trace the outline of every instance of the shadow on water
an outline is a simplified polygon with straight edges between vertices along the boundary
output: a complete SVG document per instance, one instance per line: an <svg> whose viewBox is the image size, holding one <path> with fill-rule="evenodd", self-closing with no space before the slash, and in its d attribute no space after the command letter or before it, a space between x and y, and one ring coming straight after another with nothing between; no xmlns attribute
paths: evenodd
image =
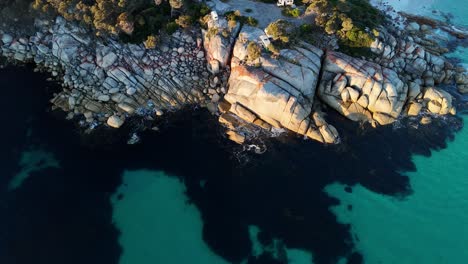
<svg viewBox="0 0 468 264"><path fill-rule="evenodd" d="M0 152L2 177L0 181L0 263L118 263L121 249L118 243L118 232L112 223L112 209L109 198L119 185L123 171L140 169L161 170L181 178L187 187L187 195L200 211L204 222L203 237L214 252L232 262L239 262L249 257L252 248L247 226L256 224L260 229L259 241L267 245L274 238L280 238L288 248L297 248L313 252L315 263L335 263L340 256L348 257L348 263L362 263L362 257L354 250L349 226L338 223L328 208L340 202L326 195L322 190L326 185L338 181L351 186L358 183L375 192L402 198L411 193L409 179L398 172L416 170L411 158L413 154L430 155L431 149L441 149L461 126L461 120L455 117L447 120L434 119L432 125L413 128L418 123L410 120L402 121L409 129L395 129L391 126L374 129L364 129L338 115L330 113L330 122L336 125L343 139L342 145L326 146L291 135L286 135L266 140L268 150L263 154L243 153L243 158L250 161L240 164L235 154L241 148L226 140L216 119L205 111L189 109L170 114L159 124L160 132L149 131L141 132L142 144L126 145L131 126L126 126L118 131L102 128L89 135L83 135L73 122L65 121L61 114L49 112L47 101L53 89L44 91L48 85L43 76L21 67L0 71L0 84L5 102L1 134L2 148ZM42 146L54 154L61 164L59 169L48 169L34 172L18 190L7 191L8 180L19 170L17 163L22 151L29 145ZM267 255L257 259L250 257L248 263L274 263ZM26 136L31 128L31 137Z"/></svg>

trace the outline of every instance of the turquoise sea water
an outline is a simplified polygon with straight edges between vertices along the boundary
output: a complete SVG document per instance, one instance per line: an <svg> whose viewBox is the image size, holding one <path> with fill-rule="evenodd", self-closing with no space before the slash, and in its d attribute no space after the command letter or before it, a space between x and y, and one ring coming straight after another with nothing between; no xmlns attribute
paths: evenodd
<svg viewBox="0 0 468 264"><path fill-rule="evenodd" d="M198 263L204 263L223 264L227 262L212 252L202 239L202 220L196 207L187 203L184 184L175 177L170 177L161 172L140 170L138 171L126 171L123 176L123 183L117 192L112 198L114 223L121 231L119 242L124 249L119 264L179 263L193 263L194 259Z"/></svg>
<svg viewBox="0 0 468 264"><path fill-rule="evenodd" d="M354 187L352 193L345 192L342 185L338 184L329 185L325 191L340 200L341 204L330 209L337 215L340 222L351 224L357 247L363 254L367 263L380 263L384 264L397 263L425 263L429 264L450 263L468 263L468 252L465 247L468 243L468 191L468 178L466 173L468 156L468 130L466 126L456 137L454 141L449 143L447 148L438 152L433 152L431 157L415 156L413 160L417 168L417 172L408 173L414 193L402 200L372 192L359 185ZM348 210L348 206L352 206L352 211ZM468 118L464 117L465 125Z"/></svg>
<svg viewBox="0 0 468 264"><path fill-rule="evenodd" d="M465 127L456 137L454 141L449 143L447 148L440 151L433 151L431 157L414 156L413 160L418 171L404 174L409 176L414 193L402 200L374 193L359 185L354 187L351 193L343 191L344 186L340 184L329 185L326 189L327 193L339 199L341 204L330 209L337 215L339 222L350 223L356 245L363 255L365 263L378 263L385 264L398 263L402 264L419 263L433 264L448 263L468 263L468 191L468 164L468 128ZM468 26L468 3L464 1L388 1L397 3L399 9L426 15L433 15L433 9L454 15L453 20L455 24ZM460 48L450 56L462 59L464 64L468 63L468 53L465 48ZM464 116L464 124L468 123L468 117Z"/></svg>
<svg viewBox="0 0 468 264"><path fill-rule="evenodd" d="M468 26L468 22L467 18L468 8L466 1L462 0L451 0L447 1L439 0L389 0L387 1L382 1L388 3L394 7L398 11L404 11L410 13L418 14L428 16L433 16L437 18L441 18L443 14L450 14L452 17L451 21L455 24L464 26ZM435 10L436 12L432 12Z"/></svg>
<svg viewBox="0 0 468 264"><path fill-rule="evenodd" d="M468 179L466 175L468 155L468 129L464 128L445 150L433 153L431 157L413 156L418 171L404 174L409 176L414 193L403 199L386 196L372 192L360 185L353 187L352 193L344 191L344 185L338 184L329 185L325 190L329 195L340 200L341 204L330 209L337 217L340 222L350 224L357 248L363 255L365 263L400 264L421 263L431 264L448 263L468 263L468 252L465 247L468 243L468 193ZM187 204L184 184L174 177L170 177L161 172L142 170L126 172L122 185L112 198L114 223L121 232L119 242L123 249L119 264L146 263L190 263L194 259L199 263L228 263L213 253L202 239L202 220L198 211L193 205ZM432 13L433 8L454 15L453 20L456 24L468 26L468 5L462 1L388 1L397 2L399 10L428 15L438 15ZM287 249L289 263L312 263L313 253L295 249ZM258 227L250 226L249 230L253 254L257 256L267 250L257 241ZM463 59L464 63L468 63L468 52L464 49L459 49L450 56ZM468 118L463 118L466 124Z"/></svg>

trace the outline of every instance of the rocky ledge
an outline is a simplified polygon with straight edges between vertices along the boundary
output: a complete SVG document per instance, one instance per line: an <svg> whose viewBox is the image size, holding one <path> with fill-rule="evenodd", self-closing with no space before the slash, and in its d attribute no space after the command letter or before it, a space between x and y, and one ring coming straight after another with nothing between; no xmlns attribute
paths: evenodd
<svg viewBox="0 0 468 264"><path fill-rule="evenodd" d="M206 68L205 56L199 31L185 33L177 32L164 41L157 49L145 49L143 45L123 44L109 38L105 43L74 23L67 22L59 16L54 23L36 20L37 33L33 36L16 36L12 33L0 32L1 55L21 62L32 61L51 72L51 74L62 78L64 89L50 101L56 106L69 113L69 117L82 117L92 126L103 123L115 128L122 126L126 118L132 115L140 115L149 117L162 115L165 110L178 109L185 104L204 104L210 98L202 92L209 88L220 91L219 82L209 84L215 78Z"/></svg>
<svg viewBox="0 0 468 264"><path fill-rule="evenodd" d="M162 115L164 111L175 110L187 104L206 106L213 114L219 115L219 120L227 129L227 136L240 144L260 131L288 130L323 143L339 143L339 133L334 126L326 121L326 112L332 109L353 121L370 123L374 126L390 124L404 116L456 114L452 95L440 88L439 84L456 84L460 92L467 92L468 80L465 69L452 65L442 56L448 50L425 39L423 32L382 28L379 36L372 45L373 59L351 57L333 50L321 49L304 42L300 42L273 53L262 47L253 58L248 45L263 47L259 37L265 34L261 29L248 26L230 25L222 18L217 21L210 21L208 29L178 32L169 37L155 49L145 49L143 45L123 44L111 39L105 41L95 38L84 29L59 17L54 23L36 21L37 35L28 37L19 36L6 32L0 32L1 55L19 61L33 61L63 80L64 89L51 100L54 105L68 112L70 117L83 117L92 128L101 123L116 128L121 127L129 116L138 115L148 118Z"/></svg>
<svg viewBox="0 0 468 264"><path fill-rule="evenodd" d="M376 59L354 58L332 50L322 50L304 42L298 43L274 55L265 48L258 57L253 60L249 59L248 45L253 42L261 47L260 36L264 34L261 29L244 26L234 44L230 66L231 72L228 83L229 88L224 98L221 110L220 122L227 125L229 137L240 142L249 137L249 133L245 131L246 124L253 124L266 130L277 128L283 128L324 143L339 143L338 132L332 124L327 123L324 113L327 108L332 108L352 121L369 122L374 126L391 124L403 116L417 116L421 113L426 113L439 115L456 114L456 110L452 103L453 98L448 92L434 86L444 83L458 83L459 88L467 84L466 73L450 64L440 55L425 50L423 46L411 41L411 36L396 38L385 30L373 44L372 48ZM208 54L219 54L219 51L208 50ZM215 45L204 45L215 48ZM219 48L230 50L224 46Z"/></svg>

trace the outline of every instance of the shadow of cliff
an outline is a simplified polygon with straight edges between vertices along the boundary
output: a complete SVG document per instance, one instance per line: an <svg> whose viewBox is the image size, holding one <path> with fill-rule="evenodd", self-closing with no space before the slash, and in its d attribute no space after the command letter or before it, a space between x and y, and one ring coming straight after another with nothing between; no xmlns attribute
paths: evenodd
<svg viewBox="0 0 468 264"><path fill-rule="evenodd" d="M83 135L73 122L65 121L62 115L45 111L47 96L42 90L46 83L26 70L1 72L0 80L11 80L7 96L12 111L9 120L12 130L2 129L2 175L0 190L0 263L118 263L121 250L117 240L119 234L112 222L112 210L109 198L120 184L123 171L138 169L161 170L170 175L181 178L186 185L188 199L200 210L204 224L203 237L215 253L234 263L249 258L249 263L273 263L272 257L264 256L257 259L251 256L251 243L248 232L248 225L256 225L262 230L260 241L266 245L274 238L281 239L287 247L313 251L315 263L333 263L341 256L348 257L349 263L361 263L363 258L354 249L349 226L338 223L329 208L339 202L323 193L324 186L337 181L349 186L360 184L371 190L382 194L403 197L412 194L409 179L400 172L416 170L411 160L413 154L430 155L431 150L444 148L462 124L459 118L435 119L430 126L416 126L417 121L403 120L401 129L390 126L368 129L349 121L333 112L329 113L328 120L336 126L342 137L341 145L324 145L289 134L261 141L269 148L264 154L242 153L250 161L241 165L235 155L243 148L227 140L216 118L206 111L188 108L176 113L169 113L155 124L160 128L159 132L147 130L139 133L143 143L135 145L126 145L129 135L140 120L131 121L119 130L101 128L89 135ZM19 169L16 164L22 149L29 144L42 146L55 155L60 163L61 169L49 169L35 172L16 191L7 191L6 187L10 178ZM25 136L28 129L33 129L30 137ZM13 83L14 78L27 81ZM34 105L39 98L43 103Z"/></svg>

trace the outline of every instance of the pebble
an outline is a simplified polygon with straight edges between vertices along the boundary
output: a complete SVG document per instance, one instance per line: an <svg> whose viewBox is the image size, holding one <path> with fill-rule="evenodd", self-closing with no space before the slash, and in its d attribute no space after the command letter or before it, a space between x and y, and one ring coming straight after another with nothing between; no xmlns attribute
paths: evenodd
<svg viewBox="0 0 468 264"><path fill-rule="evenodd" d="M130 96L135 94L137 90L135 88L131 87L132 88L128 88L126 91L127 94L130 95Z"/></svg>

